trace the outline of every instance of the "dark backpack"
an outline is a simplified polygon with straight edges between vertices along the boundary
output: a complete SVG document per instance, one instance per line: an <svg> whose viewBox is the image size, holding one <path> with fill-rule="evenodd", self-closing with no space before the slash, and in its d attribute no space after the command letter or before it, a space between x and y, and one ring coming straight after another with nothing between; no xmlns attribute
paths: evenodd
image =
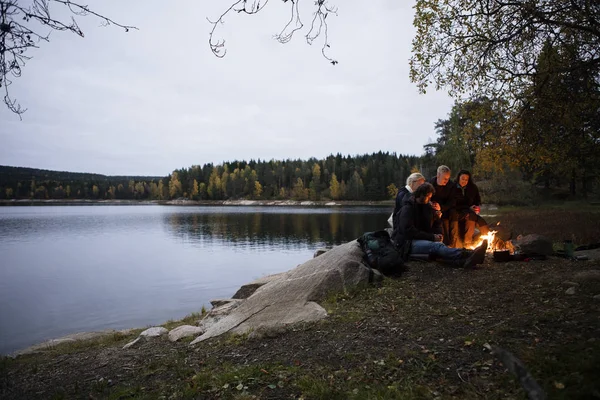
<svg viewBox="0 0 600 400"><path fill-rule="evenodd" d="M358 242L365 254L365 259L370 267L379 270L383 275L398 274L404 271L404 264L402 255L393 244L387 231L381 230L382 231L367 232L357 239Z"/></svg>

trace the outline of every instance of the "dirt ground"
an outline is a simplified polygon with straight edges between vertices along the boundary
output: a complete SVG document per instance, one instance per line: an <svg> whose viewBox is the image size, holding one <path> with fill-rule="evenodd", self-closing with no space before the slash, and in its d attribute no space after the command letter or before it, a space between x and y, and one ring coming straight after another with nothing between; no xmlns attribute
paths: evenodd
<svg viewBox="0 0 600 400"><path fill-rule="evenodd" d="M165 339L149 341L136 348L122 350L123 345L136 336L119 335L92 343L58 347L39 354L0 360L0 399L105 398L294 399L327 399L526 398L526 394L517 380L487 348L487 344L499 347L517 356L550 398L579 399L600 398L600 261L571 261L555 257L542 261L495 263L489 256L485 264L476 270L454 269L435 264L413 263L407 272L376 287L359 288L351 293L332 296L323 304L331 316L318 323L293 328L274 337L250 339L244 336L220 337L190 348L189 342L172 343ZM505 219L505 223L526 233L541 233L562 238L569 229L554 220L598 224L598 213L562 214L555 212L545 215L538 212L537 218L521 213ZM600 242L600 229L587 233L575 230L580 236Z"/></svg>

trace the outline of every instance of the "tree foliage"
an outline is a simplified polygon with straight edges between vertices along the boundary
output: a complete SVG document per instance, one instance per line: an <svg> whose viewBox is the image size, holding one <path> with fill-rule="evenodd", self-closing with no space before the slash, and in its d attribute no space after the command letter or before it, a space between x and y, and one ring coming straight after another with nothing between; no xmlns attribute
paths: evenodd
<svg viewBox="0 0 600 400"><path fill-rule="evenodd" d="M575 40L579 43L577 58L578 62L570 65L569 69L582 71L595 68L600 62L600 2L593 0L522 0L516 1L494 0L417 0L414 24L417 30L413 43L413 55L410 60L411 78L423 93L432 82L438 89L446 87L453 96L468 94L471 98L485 96L492 99L503 97L510 100L513 106L526 93L532 78L538 72L536 60L546 42L560 47Z"/></svg>
<svg viewBox="0 0 600 400"><path fill-rule="evenodd" d="M66 31L84 38L84 34L77 21L77 17L91 16L101 21L104 26L114 25L127 31L136 27L121 24L92 10L87 6L68 0L0 0L0 88L4 89L3 100L7 107L13 112L21 116L25 111L17 101L10 96L9 89L13 78L19 78L26 63L30 58L31 50L39 47L41 43L50 42L50 31ZM70 18L56 17L56 8L62 8L70 13Z"/></svg>
<svg viewBox="0 0 600 400"><path fill-rule="evenodd" d="M409 156L379 152L370 154L352 156L332 155L320 160L313 158L308 160L232 161L218 165L208 164L175 170L167 177L111 177L95 174L78 174L0 166L0 198L22 199L31 198L76 199L80 198L159 200L176 199L183 196L193 200L247 199L251 198L313 200L331 199L338 200L383 200L389 198L388 186L401 187L411 171L418 169L427 176L435 174L435 160L428 157Z"/></svg>

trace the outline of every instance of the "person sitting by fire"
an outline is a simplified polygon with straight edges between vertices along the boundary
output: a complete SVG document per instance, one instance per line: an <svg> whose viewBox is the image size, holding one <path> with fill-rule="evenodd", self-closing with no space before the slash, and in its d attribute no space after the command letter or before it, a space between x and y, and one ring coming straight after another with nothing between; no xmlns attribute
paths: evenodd
<svg viewBox="0 0 600 400"><path fill-rule="evenodd" d="M418 173L413 173L406 179L406 186L400 189L396 197L395 203L395 207L391 217L393 222L392 223L392 228L397 225L397 220L400 214L401 209L405 202L407 202L411 195L421 184L425 182L425 178L422 174Z"/></svg>
<svg viewBox="0 0 600 400"><path fill-rule="evenodd" d="M486 239L476 250L471 250L447 247L443 242L441 223L442 212L431 207L430 200L435 193L435 189L432 184L426 182L419 186L404 205L401 210L397 228L393 233L393 242L401 252L405 261L413 254L427 255L454 267L471 268L484 262L487 246Z"/></svg>
<svg viewBox="0 0 600 400"><path fill-rule="evenodd" d="M458 173L456 180L456 184L454 188L455 208L459 225L458 245L462 239L464 247L472 247L474 238L475 228L477 225L481 235L486 235L490 232L487 223L480 215L481 200L478 187L473 181L470 171L462 170Z"/></svg>
<svg viewBox="0 0 600 400"><path fill-rule="evenodd" d="M451 247L458 247L458 238L459 234L458 227L458 220L455 208L455 198L453 194L454 188L454 184L450 178L451 174L451 170L448 166L442 165L437 168L437 174L428 182L433 185L435 192L431 200L431 205L434 209L442 212L441 218L445 244Z"/></svg>

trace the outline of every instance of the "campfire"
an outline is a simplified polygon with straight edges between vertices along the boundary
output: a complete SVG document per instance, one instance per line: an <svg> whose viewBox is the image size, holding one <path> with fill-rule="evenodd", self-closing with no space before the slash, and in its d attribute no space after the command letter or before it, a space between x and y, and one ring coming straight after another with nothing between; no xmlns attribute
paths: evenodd
<svg viewBox="0 0 600 400"><path fill-rule="evenodd" d="M496 254L500 252L504 253L508 255L514 254L514 248L509 237L504 240L501 238L507 236L499 234L500 230L500 222L496 223L495 227L490 227L490 232L486 235L481 235L478 239L473 245L468 248L473 249L478 247L482 244L485 239L488 243L487 252Z"/></svg>

